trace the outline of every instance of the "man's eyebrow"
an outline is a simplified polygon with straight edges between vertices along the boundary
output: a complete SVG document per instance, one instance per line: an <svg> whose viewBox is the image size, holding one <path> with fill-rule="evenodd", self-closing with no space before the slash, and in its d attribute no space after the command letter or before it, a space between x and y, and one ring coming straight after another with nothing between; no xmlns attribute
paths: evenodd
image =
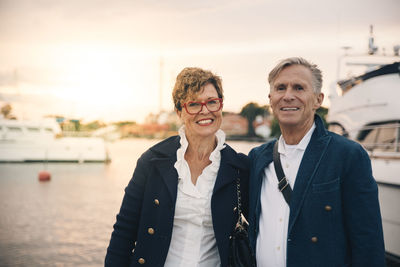
<svg viewBox="0 0 400 267"><path fill-rule="evenodd" d="M287 86L283 83L277 83L279 84L274 84L274 86L272 87L276 88L282 86Z"/></svg>

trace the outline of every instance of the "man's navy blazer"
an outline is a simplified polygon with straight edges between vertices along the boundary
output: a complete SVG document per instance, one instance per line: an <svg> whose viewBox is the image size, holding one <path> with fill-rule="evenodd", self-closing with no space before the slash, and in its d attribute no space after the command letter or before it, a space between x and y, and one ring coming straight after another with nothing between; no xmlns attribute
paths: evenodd
<svg viewBox="0 0 400 267"><path fill-rule="evenodd" d="M178 175L174 165L176 161L176 152L180 145L180 136L173 136L157 144L144 153L139 159L132 178L125 190L125 195L114 228L105 260L105 266L163 266L168 253L172 233L178 182ZM238 218L237 203L236 179L240 177L243 211L247 213L248 199L248 161L247 156L236 152L228 145L221 151L221 161L211 200L211 208L214 231L222 266L227 266L228 257L229 239Z"/></svg>
<svg viewBox="0 0 400 267"><path fill-rule="evenodd" d="M366 151L357 143L326 130L320 117L316 115L315 119L316 127L302 159L296 178L291 198L287 242L287 267L316 266L320 267L347 266L374 267L385 266L383 236L377 185L372 175L370 159ZM261 209L260 197L265 168L273 161L273 146L276 141L271 141L252 150L249 155L250 163L249 235L251 244L255 251L257 237L259 230L259 221Z"/></svg>

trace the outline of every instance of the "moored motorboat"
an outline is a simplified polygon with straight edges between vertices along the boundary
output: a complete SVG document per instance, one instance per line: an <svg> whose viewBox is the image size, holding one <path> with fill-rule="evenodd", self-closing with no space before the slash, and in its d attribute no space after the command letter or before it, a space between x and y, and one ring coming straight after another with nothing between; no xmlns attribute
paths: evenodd
<svg viewBox="0 0 400 267"><path fill-rule="evenodd" d="M332 88L330 95L330 107L327 119L330 130L354 140L363 145L370 155L374 177L378 184L384 234L388 265L395 264L400 264L400 147L400 59L396 54L390 58L391 63L383 64L381 58L372 55L364 57L363 61L359 60L356 64L350 61L346 61L346 66L365 66L367 70L363 74L340 80L335 88Z"/></svg>
<svg viewBox="0 0 400 267"><path fill-rule="evenodd" d="M10 120L0 119L0 162L106 162L110 160L104 140L96 137L60 137L61 130L57 122L49 119L38 121L16 120Z"/></svg>

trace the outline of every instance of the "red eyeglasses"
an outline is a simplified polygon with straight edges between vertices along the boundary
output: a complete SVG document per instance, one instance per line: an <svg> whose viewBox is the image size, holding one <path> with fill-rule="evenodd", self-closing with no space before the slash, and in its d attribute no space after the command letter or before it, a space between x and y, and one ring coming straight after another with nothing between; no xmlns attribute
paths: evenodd
<svg viewBox="0 0 400 267"><path fill-rule="evenodd" d="M211 99L204 102L200 102L190 101L186 103L183 104L184 107L187 113L191 115L196 115L201 112L201 111L204 105L206 107L208 111L212 112L216 112L220 110L223 106L223 102L222 98L213 98L215 99Z"/></svg>

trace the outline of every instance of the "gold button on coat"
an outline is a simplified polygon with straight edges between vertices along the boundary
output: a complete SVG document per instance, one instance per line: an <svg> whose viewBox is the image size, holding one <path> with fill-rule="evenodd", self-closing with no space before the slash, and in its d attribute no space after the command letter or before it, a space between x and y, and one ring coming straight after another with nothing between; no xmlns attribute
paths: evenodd
<svg viewBox="0 0 400 267"><path fill-rule="evenodd" d="M144 264L145 263L145 259L141 258L139 258L138 261L139 264Z"/></svg>
<svg viewBox="0 0 400 267"><path fill-rule="evenodd" d="M332 209L333 208L329 205L326 205L325 208L326 211L331 211Z"/></svg>
<svg viewBox="0 0 400 267"><path fill-rule="evenodd" d="M154 199L154 203L155 205L159 205L159 200L158 199Z"/></svg>
<svg viewBox="0 0 400 267"><path fill-rule="evenodd" d="M148 233L151 235L153 235L155 231L154 230L153 228L148 228Z"/></svg>
<svg viewBox="0 0 400 267"><path fill-rule="evenodd" d="M318 238L316 237L312 237L311 240L314 244L315 243L318 241Z"/></svg>

